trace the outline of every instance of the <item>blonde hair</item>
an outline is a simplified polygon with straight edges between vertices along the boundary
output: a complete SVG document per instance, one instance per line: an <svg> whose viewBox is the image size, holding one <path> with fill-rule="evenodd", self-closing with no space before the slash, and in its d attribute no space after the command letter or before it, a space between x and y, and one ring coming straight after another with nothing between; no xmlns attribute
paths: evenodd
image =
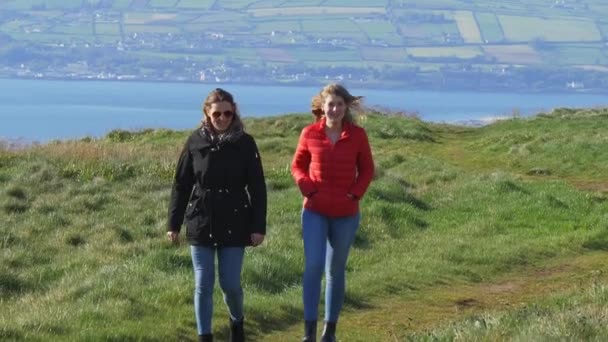
<svg viewBox="0 0 608 342"><path fill-rule="evenodd" d="M362 112L362 96L354 96L348 92L348 90L343 86L336 83L326 85L317 95L312 98L311 105L311 111L315 117L315 121L319 121L325 113L323 111L324 100L330 95L341 97L344 101L346 106L344 120L350 123L354 123L355 119L353 116L353 112Z"/></svg>
<svg viewBox="0 0 608 342"><path fill-rule="evenodd" d="M236 126L243 127L243 125L239 115L237 105L232 94L225 90L221 88L216 88L209 93L207 97L203 103L202 109L204 114L203 122L207 122L210 126L211 124L209 116L207 112L213 103L223 102L227 102L232 105L234 114L231 126Z"/></svg>

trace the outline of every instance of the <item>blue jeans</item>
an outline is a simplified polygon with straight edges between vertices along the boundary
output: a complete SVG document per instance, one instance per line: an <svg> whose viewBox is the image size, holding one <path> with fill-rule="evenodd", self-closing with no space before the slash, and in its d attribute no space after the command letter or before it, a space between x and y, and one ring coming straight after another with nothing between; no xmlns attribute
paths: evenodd
<svg viewBox="0 0 608 342"><path fill-rule="evenodd" d="M243 261L244 251L244 247L225 247L217 248L191 245L191 252L195 277L194 306L198 332L199 335L210 334L212 330L213 294L215 275L214 261L216 251L218 258L218 266L220 286L223 292L223 297L229 311L230 317L234 322L243 318L243 293L240 280Z"/></svg>
<svg viewBox="0 0 608 342"><path fill-rule="evenodd" d="M304 319L310 321L317 321L323 270L325 269L326 277L325 302L325 321L337 322L344 301L345 289L345 268L350 248L354 240L360 221L360 214L358 213L352 216L335 218L328 217L304 208L302 215L302 235L304 244L305 264L303 287Z"/></svg>

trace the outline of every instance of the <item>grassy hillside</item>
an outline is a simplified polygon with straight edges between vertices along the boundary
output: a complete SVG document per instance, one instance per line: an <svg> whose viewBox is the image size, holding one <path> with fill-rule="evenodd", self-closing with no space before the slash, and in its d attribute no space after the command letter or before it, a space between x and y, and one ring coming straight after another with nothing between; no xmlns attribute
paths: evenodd
<svg viewBox="0 0 608 342"><path fill-rule="evenodd" d="M606 297L608 238L608 109L580 110L561 109L529 119L515 118L481 128L431 124L409 118L370 114L361 122L370 136L378 173L362 203L362 223L348 267L347 303L338 336L345 341L434 340L554 337L602 340L608 338L606 314L601 314ZM11 340L194 340L195 332L192 304L192 274L189 253L184 242L177 248L164 240L166 210L175 161L188 132L149 130L136 133L116 131L99 140L91 139L52 143L18 150L0 149L0 338ZM246 129L256 137L263 159L269 191L269 237L262 247L248 250L243 274L246 297L247 331L260 341L296 340L300 332L303 251L299 231L300 196L290 176L289 166L300 129L311 121L309 115L288 115L280 117L246 120ZM523 284L501 292L519 304L507 307L475 293L504 283ZM225 337L227 317L220 293L216 291L215 333ZM547 322L565 322L561 331ZM474 305L487 299L486 305Z"/></svg>

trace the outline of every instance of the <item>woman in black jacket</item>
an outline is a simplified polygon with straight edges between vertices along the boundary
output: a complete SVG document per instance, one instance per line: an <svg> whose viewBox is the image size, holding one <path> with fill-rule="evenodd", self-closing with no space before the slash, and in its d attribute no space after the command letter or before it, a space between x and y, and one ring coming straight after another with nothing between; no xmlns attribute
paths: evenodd
<svg viewBox="0 0 608 342"><path fill-rule="evenodd" d="M244 132L242 123L237 113L237 107L232 95L219 87L210 93L203 104L204 117L201 128L192 133L186 143L178 161L169 210L168 239L174 242L178 240L178 235L184 219L187 228L186 236L190 244L195 276L195 291L194 302L199 341L213 341L211 326L213 307L213 290L215 278L214 259L217 253L219 280L230 315L231 342L244 341L243 320L243 294L240 280L245 246L259 246L265 238L267 197L262 164L254 138Z"/></svg>

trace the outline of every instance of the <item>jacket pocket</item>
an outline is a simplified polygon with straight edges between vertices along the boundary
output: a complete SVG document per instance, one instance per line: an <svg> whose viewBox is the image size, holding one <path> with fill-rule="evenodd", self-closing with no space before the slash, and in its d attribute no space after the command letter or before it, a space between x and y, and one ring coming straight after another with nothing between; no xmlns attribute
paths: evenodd
<svg viewBox="0 0 608 342"><path fill-rule="evenodd" d="M198 197L194 199L189 201L186 209L185 216L186 219L191 219L197 215L200 211L200 203L201 199L202 198Z"/></svg>

